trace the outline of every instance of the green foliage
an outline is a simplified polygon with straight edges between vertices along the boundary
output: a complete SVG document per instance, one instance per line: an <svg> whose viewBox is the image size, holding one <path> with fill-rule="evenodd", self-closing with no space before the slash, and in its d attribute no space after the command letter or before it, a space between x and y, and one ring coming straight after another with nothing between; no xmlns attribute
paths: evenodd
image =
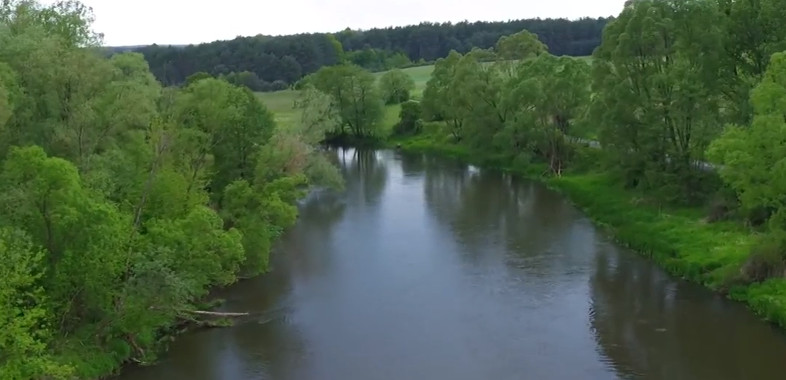
<svg viewBox="0 0 786 380"><path fill-rule="evenodd" d="M315 89L312 87L308 87L299 93L299 95L294 102L294 106L298 111L298 121L294 128L304 141L311 144L321 143L327 134L340 128L342 121L337 109L332 106L332 99L330 95Z"/></svg>
<svg viewBox="0 0 786 380"><path fill-rule="evenodd" d="M385 73L379 80L379 87L382 97L386 104L398 104L406 101L410 99L410 93L415 87L414 80L408 75L400 70L392 70Z"/></svg>
<svg viewBox="0 0 786 380"><path fill-rule="evenodd" d="M725 113L731 122L745 124L749 123L752 116L752 110L748 101L750 91L761 79L769 64L771 55L786 49L786 26L781 20L786 19L786 1L782 0L735 1L729 0L719 0L718 4L723 14L723 33L725 54L722 60L723 73L720 79L723 85Z"/></svg>
<svg viewBox="0 0 786 380"><path fill-rule="evenodd" d="M5 125L14 113L15 105L18 100L16 99L20 96L16 76L12 69L6 64L0 61L0 136L4 136Z"/></svg>
<svg viewBox="0 0 786 380"><path fill-rule="evenodd" d="M519 66L515 77L508 82L505 97L506 107L513 110L513 116L509 118L504 135L506 141L510 142L509 148L539 155L547 161L552 172L559 175L569 159L573 149L567 140L572 134L572 126L575 120L581 117L589 101L589 67L585 62L566 57L559 58L546 54Z"/></svg>
<svg viewBox="0 0 786 380"><path fill-rule="evenodd" d="M34 245L24 232L12 228L0 227L0 301L0 323L4 327L0 332L0 371L3 379L25 379L49 377L54 378L67 378L70 373L70 368L56 364L48 354L46 342L51 338L52 330L49 325L52 317L42 282L42 277L46 270L45 253Z"/></svg>
<svg viewBox="0 0 786 380"><path fill-rule="evenodd" d="M697 200L703 191L702 174L693 162L703 159L706 147L720 132L719 108L720 100L719 81L722 46L720 14L714 2L709 0L673 1L643 0L625 8L620 17L608 25L604 33L603 42L593 56L593 90L596 96L592 106L591 117L600 128L599 136L602 144L615 158L615 164L631 186L661 190L663 195L672 194L685 201Z"/></svg>
<svg viewBox="0 0 786 380"><path fill-rule="evenodd" d="M708 151L708 156L724 166L720 171L721 176L737 193L743 209L749 213L755 210L767 210L769 214L782 215L786 210L786 183L783 178L786 173L786 149L781 141L786 134L786 57L785 53L775 53L762 81L751 93L751 103L755 112L751 125L744 127L736 125L730 125L719 139L713 142ZM782 224L777 229L786 229L786 224Z"/></svg>
<svg viewBox="0 0 786 380"><path fill-rule="evenodd" d="M410 100L406 102L402 103L399 117L399 121L394 127L393 133L399 136L410 135L419 133L422 129L422 122L421 118L422 110L419 102Z"/></svg>
<svg viewBox="0 0 786 380"><path fill-rule="evenodd" d="M548 47L539 40L538 36L526 30L507 36L502 36L498 41L495 47L496 54L500 59L507 60L518 60L536 57L548 52Z"/></svg>
<svg viewBox="0 0 786 380"><path fill-rule="evenodd" d="M331 106L335 109L341 120L338 130L332 132L339 137L348 134L357 138L372 138L377 137L383 112L383 103L375 84L375 79L372 74L355 65L339 65L320 69L309 81L314 87L331 97Z"/></svg>
<svg viewBox="0 0 786 380"><path fill-rule="evenodd" d="M784 277L786 274L786 233L782 230L777 230L765 235L752 247L750 256L741 270L742 280L747 283L754 282L762 282L771 278Z"/></svg>
<svg viewBox="0 0 786 380"><path fill-rule="evenodd" d="M345 53L347 62L364 68L371 71L381 71L404 67L412 63L407 56L400 52L394 52L378 49L366 48L364 49Z"/></svg>
<svg viewBox="0 0 786 380"><path fill-rule="evenodd" d="M644 0L627 2L622 14L608 24L589 68L586 61L548 55L529 33L500 40L495 50L497 60L478 50L463 55L456 51L438 60L423 95L424 131L415 135L394 137L396 143L406 149L428 150L541 177L548 171L558 176L543 179L566 193L601 224L611 229L619 240L652 257L672 273L744 300L759 314L786 327L786 196L783 141L786 134L786 52L786 31L778 21L784 18L784 1Z"/></svg>
<svg viewBox="0 0 786 380"><path fill-rule="evenodd" d="M256 273L266 269L271 244L297 217L295 203L310 185L343 186L338 171L314 148L331 124L316 117L305 118L300 127L276 135L273 115L249 89L206 74L193 75L185 87L162 89L141 53L115 54L108 58L95 49L88 9L75 2L62 2L46 8L31 1L13 1L0 4L0 259L0 365L0 379L99 378L131 359L144 363L154 360L166 339L161 336L177 323L194 321L195 304L207 297L211 287L232 284L241 272ZM319 96L308 109L320 110L326 107L333 121L332 103Z"/></svg>
<svg viewBox="0 0 786 380"><path fill-rule="evenodd" d="M182 138L178 143L179 159L187 161L181 165L188 167L189 184L188 191L208 184L215 194L221 194L224 187L237 178L251 178L255 165L254 156L259 147L271 136L274 123L272 115L249 90L236 87L223 80L208 78L196 82L189 86L176 98L174 112L176 121L184 127L180 134ZM212 181L205 180L208 175L212 176Z"/></svg>
<svg viewBox="0 0 786 380"><path fill-rule="evenodd" d="M206 72L202 71L189 75L185 80L185 85L186 87L191 85L199 81L204 79L213 78L213 76Z"/></svg>
<svg viewBox="0 0 786 380"><path fill-rule="evenodd" d="M553 55L588 56L599 45L603 28L611 18L554 19L531 19L496 22L425 23L393 28L375 28L363 31L346 29L337 33L306 33L282 36L251 36L186 46L152 45L134 49L146 56L156 77L165 85L182 85L193 73L204 72L216 77L224 74L249 72L254 74L264 83L270 84L280 81L288 86L294 84L301 78L317 71L322 67L348 63L358 65L370 71L381 71L431 63L447 55L452 49L464 54L474 49L491 49L501 37L527 30L539 35ZM108 48L119 52L124 48Z"/></svg>
<svg viewBox="0 0 786 380"><path fill-rule="evenodd" d="M423 95L422 105L425 121L445 121L450 132L455 140L461 140L463 136L463 129L465 120L468 116L465 108L460 107L455 96L459 94L457 88L460 84L455 80L457 67L462 57L459 53L452 51L446 58L440 59L436 62L431 78L427 82Z"/></svg>

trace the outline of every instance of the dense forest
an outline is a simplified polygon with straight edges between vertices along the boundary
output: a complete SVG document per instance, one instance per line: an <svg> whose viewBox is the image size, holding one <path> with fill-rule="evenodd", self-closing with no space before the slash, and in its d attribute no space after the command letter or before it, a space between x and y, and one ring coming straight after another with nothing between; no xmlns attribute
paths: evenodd
<svg viewBox="0 0 786 380"><path fill-rule="evenodd" d="M171 333L184 324L202 323L198 308L209 290L267 270L271 242L298 217L295 202L309 186L342 187L340 174L315 145L324 138L318 119L304 117L294 129L277 130L272 116L251 91L216 78L196 78L180 88L163 88L150 71L141 53L128 52L105 58L100 48L100 39L92 31L90 10L71 0L44 7L30 0L0 2L0 327L0 380L95 378L113 372L124 361L148 362ZM319 97L303 103L319 108Z"/></svg>
<svg viewBox="0 0 786 380"><path fill-rule="evenodd" d="M446 56L452 49L464 54L474 48L487 49L493 47L500 37L527 30L538 35L554 55L588 56L600 42L602 31L609 19L604 18L572 20L560 19L535 19L498 22L422 23L418 25L359 31L349 29L336 33L301 34L297 35L241 37L231 40L184 46L162 46L154 45L132 49L144 55L157 79L165 85L176 85L182 83L190 76L198 72L204 72L214 76L227 76L230 81L245 85L256 91L273 91L285 88L305 75L313 73L321 67L346 62L371 70L378 71L432 61Z"/></svg>

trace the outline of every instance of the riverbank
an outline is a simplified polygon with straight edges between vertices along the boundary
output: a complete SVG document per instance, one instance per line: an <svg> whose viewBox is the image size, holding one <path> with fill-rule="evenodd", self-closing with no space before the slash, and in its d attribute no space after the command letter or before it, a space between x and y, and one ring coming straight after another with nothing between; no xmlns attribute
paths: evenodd
<svg viewBox="0 0 786 380"><path fill-rule="evenodd" d="M513 173L543 182L549 187L564 194L580 209L598 225L610 233L616 241L652 259L671 274L702 285L734 300L746 303L751 310L765 320L786 329L786 278L771 279L761 283L740 285L738 281L740 270L757 238L756 234L736 221L708 222L704 219L706 212L700 208L678 208L665 206L653 201L647 195L622 188L607 175L590 169L567 171L560 177L546 176L546 164L516 163L509 158L471 151L465 147L424 135L392 139L389 144L406 151L434 153L481 166ZM594 153L588 150L579 152L590 156Z"/></svg>

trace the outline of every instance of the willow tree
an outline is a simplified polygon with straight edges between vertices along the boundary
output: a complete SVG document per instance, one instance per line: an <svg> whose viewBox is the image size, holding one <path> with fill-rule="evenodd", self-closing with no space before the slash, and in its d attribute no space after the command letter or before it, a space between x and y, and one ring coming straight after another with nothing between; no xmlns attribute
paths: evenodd
<svg viewBox="0 0 786 380"><path fill-rule="evenodd" d="M461 59L462 55L455 51L451 51L447 57L437 60L431 77L427 83L423 95L423 99L422 106L425 120L430 121L445 121L449 132L456 141L460 141L464 136L464 127L468 112L456 104L455 97L457 82L454 80L458 63Z"/></svg>
<svg viewBox="0 0 786 380"><path fill-rule="evenodd" d="M700 193L699 173L694 162L701 159L708 144L720 131L719 108L720 94L718 81L722 46L720 15L715 2L708 0L643 0L631 3L605 30L602 43L594 53L593 72L593 119L600 127L600 139L629 185L663 189L665 193L678 195L682 199L692 198Z"/></svg>
<svg viewBox="0 0 786 380"><path fill-rule="evenodd" d="M395 69L387 72L379 79L379 88L382 96L386 104L399 104L410 99L410 92L415 89L415 84L411 76L399 69Z"/></svg>
<svg viewBox="0 0 786 380"><path fill-rule="evenodd" d="M569 158L570 148L567 138L571 132L573 123L577 118L582 117L589 100L590 80L588 63L569 57L557 57L547 54L525 63L519 67L516 76L506 84L505 102L509 108L517 110L507 122L505 138L519 154L535 153L546 159L552 172L559 174Z"/></svg>
<svg viewBox="0 0 786 380"><path fill-rule="evenodd" d="M384 109L383 101L376 86L373 74L355 65L344 64L335 66L324 67L315 73L309 78L309 82L317 89L331 96L331 106L336 110L341 120L340 129L335 133L340 136L349 135L358 138L378 137Z"/></svg>
<svg viewBox="0 0 786 380"><path fill-rule="evenodd" d="M786 0L752 0L746 1L718 0L718 4L723 15L721 21L724 43L724 54L722 60L721 90L724 97L724 114L731 122L745 124L749 123L753 111L749 99L751 90L762 78L768 66L772 54L786 49L786 25L783 21L786 17Z"/></svg>
<svg viewBox="0 0 786 380"><path fill-rule="evenodd" d="M527 59L537 57L548 52L548 47L540 41L537 35L526 30L523 30L519 32L508 36L501 37L497 42L494 49L496 54L499 59L508 60L516 60Z"/></svg>

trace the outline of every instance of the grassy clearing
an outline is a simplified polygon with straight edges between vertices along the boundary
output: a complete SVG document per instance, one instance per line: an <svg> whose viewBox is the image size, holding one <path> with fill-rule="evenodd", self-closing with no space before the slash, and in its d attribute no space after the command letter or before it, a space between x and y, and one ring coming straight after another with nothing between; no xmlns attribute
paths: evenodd
<svg viewBox="0 0 786 380"><path fill-rule="evenodd" d="M292 90L284 90L282 91L261 93L256 93L257 96L268 109L274 114L277 125L282 128L286 128L297 122L297 114L294 108L294 103L300 91ZM402 69L402 71L410 75L413 79L415 83L415 89L412 94L413 98L418 99L420 98L434 68L433 65ZM385 111L382 123L382 131L384 135L387 135L398 121L399 117L400 105L389 105L385 107ZM374 74L378 80L384 73L384 72Z"/></svg>
<svg viewBox="0 0 786 380"><path fill-rule="evenodd" d="M286 127L296 122L296 114L294 110L294 103L299 91L291 90L284 90L275 92L256 93L260 100L274 113L277 124L281 127ZM434 70L434 65L427 65L400 69L405 73L409 74L415 83L415 88L412 92L412 99L421 99L424 89ZM399 106L387 106L383 125L386 131L389 131L398 120L398 116ZM378 72L373 74L378 79L387 72ZM591 57L578 57L577 59L591 61Z"/></svg>
<svg viewBox="0 0 786 380"><path fill-rule="evenodd" d="M294 108L294 103L299 92L294 90L284 90L282 91L261 93L256 93L257 96L268 109L273 112L276 123L279 127L286 127L294 124L297 120L297 115Z"/></svg>
<svg viewBox="0 0 786 380"><path fill-rule="evenodd" d="M412 78L415 84L415 88L412 92L412 96L414 99L418 99L422 98L422 93L426 86L427 81L429 80L434 69L434 65L429 65L425 66L420 66L402 69L401 70ZM384 72L380 72L373 75L378 79L386 73Z"/></svg>

